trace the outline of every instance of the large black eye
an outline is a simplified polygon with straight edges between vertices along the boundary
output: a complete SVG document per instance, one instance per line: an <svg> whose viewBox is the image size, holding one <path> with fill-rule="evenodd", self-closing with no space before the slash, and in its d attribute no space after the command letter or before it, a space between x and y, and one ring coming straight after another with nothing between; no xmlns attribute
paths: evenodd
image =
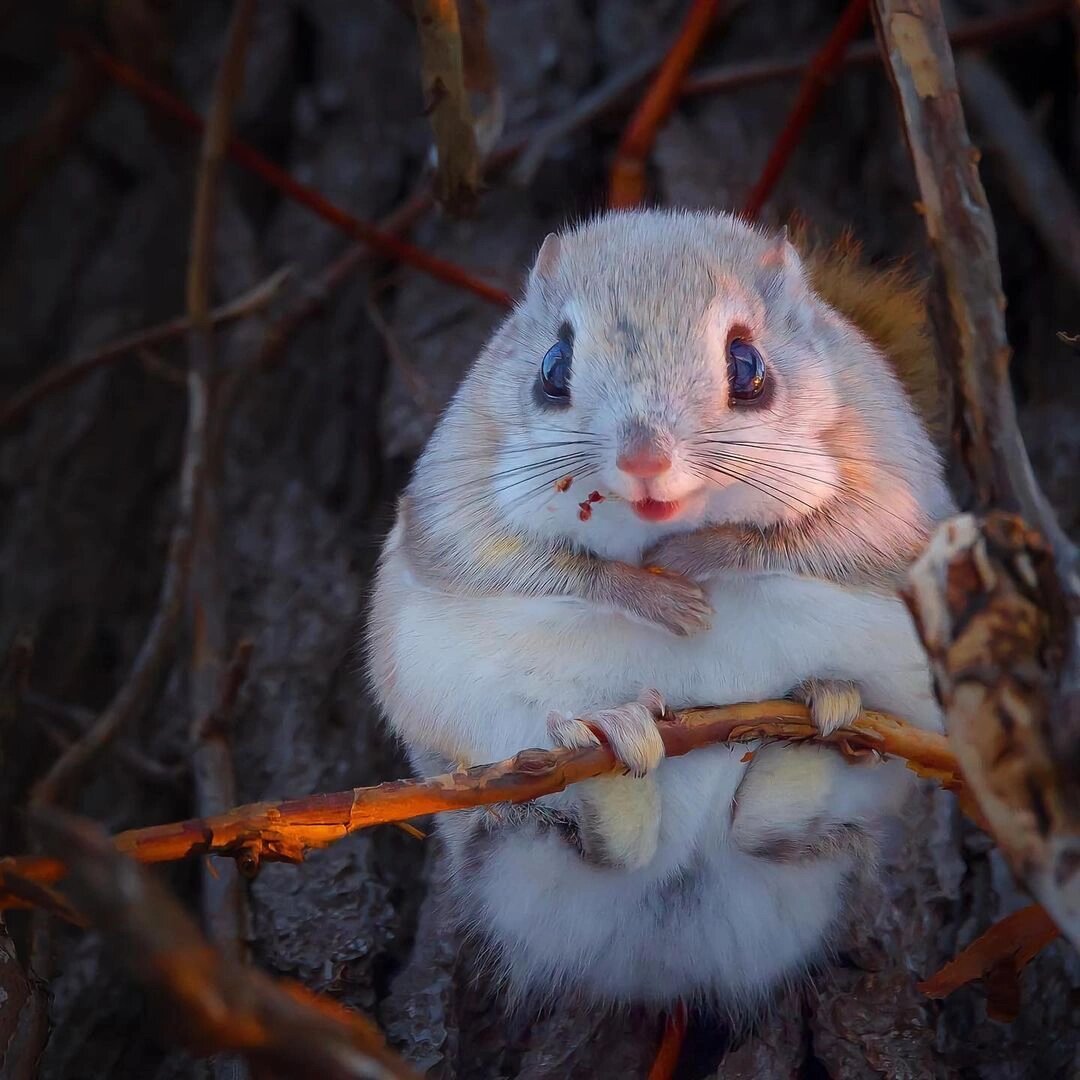
<svg viewBox="0 0 1080 1080"><path fill-rule="evenodd" d="M766 372L764 361L757 349L741 339L732 339L729 348L728 371L731 398L738 402L746 402L754 400L760 396L765 386Z"/></svg>
<svg viewBox="0 0 1080 1080"><path fill-rule="evenodd" d="M569 401L570 387L569 383L572 363L572 343L570 335L561 331L559 339L545 354L540 368L540 382L543 393L549 400L565 403Z"/></svg>

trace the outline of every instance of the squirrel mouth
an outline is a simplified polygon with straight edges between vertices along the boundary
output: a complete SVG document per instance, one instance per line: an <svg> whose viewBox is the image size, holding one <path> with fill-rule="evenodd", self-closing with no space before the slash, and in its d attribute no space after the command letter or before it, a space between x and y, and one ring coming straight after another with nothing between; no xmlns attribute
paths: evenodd
<svg viewBox="0 0 1080 1080"><path fill-rule="evenodd" d="M682 508L683 504L679 501L667 502L647 498L632 503L632 508L635 514L644 520L654 522L662 522L675 518Z"/></svg>

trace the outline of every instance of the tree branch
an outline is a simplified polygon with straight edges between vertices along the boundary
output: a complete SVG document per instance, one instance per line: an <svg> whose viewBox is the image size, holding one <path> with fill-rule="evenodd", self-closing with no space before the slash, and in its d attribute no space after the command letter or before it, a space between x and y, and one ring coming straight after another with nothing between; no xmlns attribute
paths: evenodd
<svg viewBox="0 0 1080 1080"><path fill-rule="evenodd" d="M904 594L930 658L937 691L966 781L1012 866L1074 944L1080 946L1080 585L1076 575L1077 555L1036 482L1020 432L1009 377L1010 350L1005 334L1003 297L994 228L965 125L951 52L938 0L874 0L877 30L890 70L922 198L921 209L937 264L943 301L934 312L943 357L953 381L960 450L981 509L1019 509L1028 523L1001 512L946 521L912 570Z"/></svg>
<svg viewBox="0 0 1080 1080"><path fill-rule="evenodd" d="M787 164L828 83L842 62L847 48L866 20L869 0L850 0L829 37L809 65L791 111L743 208L743 214L750 219L758 217Z"/></svg>
<svg viewBox="0 0 1080 1080"><path fill-rule="evenodd" d="M573 750L526 749L505 761L423 779L395 781L375 786L278 802L245 805L218 816L132 830L114 836L116 848L142 862L153 863L211 854L236 858L243 873L254 874L262 861L302 862L308 852L334 843L353 832L376 825L404 821L428 814L508 802L521 803L563 790L570 784L622 768L607 748ZM944 737L883 713L865 711L853 725L824 738L811 722L807 708L787 699L680 711L658 724L668 756L680 756L700 747L723 742L742 743L768 739L799 741L816 739L849 754L873 752L904 758L913 770L966 798L957 763ZM61 861L31 857L0 859L0 909L14 905L4 891L4 873L14 872L49 885L64 876Z"/></svg>
<svg viewBox="0 0 1080 1080"><path fill-rule="evenodd" d="M436 154L435 192L438 202L453 213L469 212L474 206L479 189L481 166L475 130L466 91L462 41L456 0L414 0L413 4L419 33L422 83L426 109L435 138Z"/></svg>
<svg viewBox="0 0 1080 1080"><path fill-rule="evenodd" d="M63 890L105 938L114 954L150 993L169 1024L189 1048L202 1055L222 1052L243 1054L252 1065L273 1070L276 1075L347 1080L416 1080L415 1073L386 1047L376 1027L360 1015L293 983L279 982L212 949L187 914L159 883L117 850L106 835L88 822L53 811L35 813L33 824L46 849L63 855L71 869Z"/></svg>
<svg viewBox="0 0 1080 1080"><path fill-rule="evenodd" d="M138 356L140 350L153 348L185 336L192 326L189 316L182 316L131 334L102 346L85 356L55 366L0 405L0 430L16 425L46 397L75 384L101 368L122 360ZM228 323L245 317L256 312L267 305L275 298L291 272L290 268L286 267L279 270L247 292L210 313L209 318L213 325Z"/></svg>
<svg viewBox="0 0 1080 1080"><path fill-rule="evenodd" d="M187 302L190 321L188 377L192 395L199 394L208 404L208 417L202 428L203 483L197 509L188 596L188 614L191 645L190 682L190 734L195 811L204 817L221 811L236 802L235 774L226 733L226 717L231 711L230 688L242 681L250 654L250 645L237 652L237 676L227 673L225 657L227 628L226 593L221 574L219 537L221 458L215 438L220 403L216 375L214 332L208 316L214 269L214 248L218 193L231 133L233 113L242 90L246 53L255 11L255 0L236 0L221 61L216 77L199 158L187 280ZM247 959L248 913L243 885L235 865L201 875L202 912L211 939L230 961Z"/></svg>
<svg viewBox="0 0 1080 1080"><path fill-rule="evenodd" d="M514 299L507 291L481 280L463 268L357 218L313 189L301 183L248 143L232 137L228 144L228 156L300 205L304 206L354 240L364 244L385 257L402 262L452 286L470 291L491 303L504 307L511 307ZM145 103L174 120L189 131L201 133L204 127L203 119L175 96L95 44L84 39L68 39L67 44L78 52L87 55L114 81L130 90Z"/></svg>

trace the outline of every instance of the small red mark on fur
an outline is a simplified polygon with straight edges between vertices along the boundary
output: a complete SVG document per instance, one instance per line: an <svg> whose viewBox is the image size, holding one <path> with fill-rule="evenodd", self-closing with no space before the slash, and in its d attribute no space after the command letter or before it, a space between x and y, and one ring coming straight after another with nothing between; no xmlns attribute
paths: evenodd
<svg viewBox="0 0 1080 1080"><path fill-rule="evenodd" d="M572 475L567 475L557 480L554 485L556 490L561 493L567 491L571 485L573 480Z"/></svg>
<svg viewBox="0 0 1080 1080"><path fill-rule="evenodd" d="M591 518L592 510L592 504L596 503L603 502L605 497L597 491L593 491L588 495L587 499L579 504L579 520L586 521Z"/></svg>
<svg viewBox="0 0 1080 1080"><path fill-rule="evenodd" d="M752 761L754 757L754 751L751 750L744 753L740 760L741 763L748 763Z"/></svg>

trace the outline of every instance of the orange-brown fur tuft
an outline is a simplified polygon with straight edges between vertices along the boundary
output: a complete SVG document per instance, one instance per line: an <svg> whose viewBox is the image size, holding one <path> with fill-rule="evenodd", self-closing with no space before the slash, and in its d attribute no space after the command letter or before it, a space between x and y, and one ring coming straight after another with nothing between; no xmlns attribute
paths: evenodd
<svg viewBox="0 0 1080 1080"><path fill-rule="evenodd" d="M814 237L804 223L798 222L791 225L791 239L804 261L812 287L823 299L863 331L886 355L933 439L940 442L945 430L944 396L940 382L940 373L929 329L924 285L902 264L884 269L871 267L863 259L861 246L848 231L832 244L824 244Z"/></svg>

